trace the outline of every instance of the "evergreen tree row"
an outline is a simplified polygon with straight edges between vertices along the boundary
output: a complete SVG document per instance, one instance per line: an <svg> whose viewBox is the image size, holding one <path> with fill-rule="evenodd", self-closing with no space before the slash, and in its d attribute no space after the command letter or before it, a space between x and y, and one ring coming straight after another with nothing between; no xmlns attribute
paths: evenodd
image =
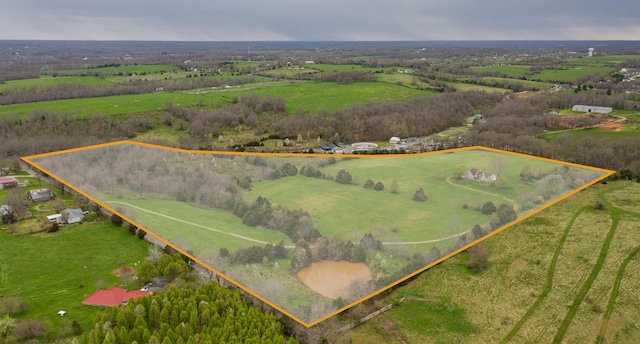
<svg viewBox="0 0 640 344"><path fill-rule="evenodd" d="M211 283L192 288L171 288L167 291L149 295L129 302L125 305L108 309L98 317L94 326L84 337L84 342L91 344L120 343L128 344L135 343L189 343L298 343L295 339L285 334L282 324L272 315L264 313L255 308L249 306L237 291L227 289L215 283Z"/></svg>

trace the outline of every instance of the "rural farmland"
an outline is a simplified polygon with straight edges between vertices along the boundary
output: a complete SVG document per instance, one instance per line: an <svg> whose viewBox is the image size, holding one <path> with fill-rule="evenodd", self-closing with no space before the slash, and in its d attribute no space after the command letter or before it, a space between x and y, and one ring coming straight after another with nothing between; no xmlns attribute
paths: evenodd
<svg viewBox="0 0 640 344"><path fill-rule="evenodd" d="M152 235L205 265L303 324L315 324L388 288L463 250L477 242L607 176L609 171L525 156L480 147L411 155L386 156L306 154L270 154L186 151L125 141L25 158L27 162L101 204ZM308 270L346 268L341 261L361 264L349 266L342 288L324 293L304 276L321 272ZM360 278L348 280L353 273Z"/></svg>

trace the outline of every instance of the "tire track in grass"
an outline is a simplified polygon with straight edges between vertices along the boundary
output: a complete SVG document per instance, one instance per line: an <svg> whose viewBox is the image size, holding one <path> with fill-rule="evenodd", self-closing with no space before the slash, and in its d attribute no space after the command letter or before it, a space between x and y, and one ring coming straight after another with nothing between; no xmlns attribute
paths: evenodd
<svg viewBox="0 0 640 344"><path fill-rule="evenodd" d="M603 320L597 333L596 343L605 343L605 337L611 315L615 307L615 302L619 294L620 286L626 270L627 265L640 253L640 246L638 246L623 260L616 275L610 296L605 310L602 317ZM639 218L638 214L633 212L628 211L617 208L622 212L624 212L633 217Z"/></svg>
<svg viewBox="0 0 640 344"><path fill-rule="evenodd" d="M627 256L622 263L619 269L615 279L614 283L606 308L603 314L603 320L598 332L597 336L596 343L605 343L605 336L608 325L609 320L612 313L615 307L615 302L619 293L619 288L627 266L631 261L633 259L637 256L640 251L640 245L634 249L632 253Z"/></svg>
<svg viewBox="0 0 640 344"><path fill-rule="evenodd" d="M507 335L501 342L502 343L511 342L515 336L532 315L533 315L546 299L552 288L556 265L558 257L564 246L564 244L575 221L582 212L586 210L589 206L584 206L576 212L568 223L565 229L562 237L556 248L547 273L547 278L545 284L541 293L535 302L521 318Z"/></svg>
<svg viewBox="0 0 640 344"><path fill-rule="evenodd" d="M598 259L586 281L575 298L553 339L553 343L561 343L574 317L583 301L593 284L604 264L611 243L619 223L620 213L617 208L611 210L612 222L611 227L603 243ZM609 209L612 206L601 193L599 196Z"/></svg>

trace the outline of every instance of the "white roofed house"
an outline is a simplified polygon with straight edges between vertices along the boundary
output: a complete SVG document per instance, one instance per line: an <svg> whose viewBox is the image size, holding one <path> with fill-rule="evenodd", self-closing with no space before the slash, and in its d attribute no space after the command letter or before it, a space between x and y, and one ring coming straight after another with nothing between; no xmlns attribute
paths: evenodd
<svg viewBox="0 0 640 344"><path fill-rule="evenodd" d="M84 214L81 208L68 208L61 211L61 218L65 223L70 224L82 222L84 218Z"/></svg>
<svg viewBox="0 0 640 344"><path fill-rule="evenodd" d="M489 181L494 182L497 178L498 177L494 174L487 173L482 170L478 168L470 168L463 176L463 178L472 180L481 181Z"/></svg>

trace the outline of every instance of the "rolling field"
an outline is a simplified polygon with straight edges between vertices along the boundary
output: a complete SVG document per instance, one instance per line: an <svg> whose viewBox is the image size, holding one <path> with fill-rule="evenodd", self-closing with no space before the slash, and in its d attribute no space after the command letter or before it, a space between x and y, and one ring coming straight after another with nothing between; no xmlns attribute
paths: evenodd
<svg viewBox="0 0 640 344"><path fill-rule="evenodd" d="M592 128L577 130L560 131L546 134L544 138L546 142L550 142L555 138L561 135L570 135L575 141L587 137L591 137L596 140L611 141L615 141L626 138L632 139L636 139L640 131L640 125L636 124L634 125L625 125L619 130L606 130L598 128Z"/></svg>
<svg viewBox="0 0 640 344"><path fill-rule="evenodd" d="M206 174L223 183L230 170L263 169L262 176L287 162L301 168L305 164L313 164L325 175L337 176L339 170L345 170L358 180L357 184L341 184L330 180L299 175L253 181L250 192L244 194L246 207L252 207L259 196L266 197L273 206L281 205L288 209L301 208L310 214L314 226L327 240L336 238L343 242L358 243L365 233L371 233L382 242L382 248L370 253L363 252L368 263L386 260L380 276L396 276L412 259L409 250L427 252L434 247L447 253L456 251L459 237L463 237L462 246L470 242L466 235L475 224L486 226L493 217L478 210L489 200L497 207L503 203L513 206L519 212L513 217L526 215L531 209L525 209L519 198L521 194L534 192L543 183L521 184L519 175L525 166L539 174L578 173L573 178L582 180L573 188L581 188L603 176L606 172L563 166L554 162L476 148L422 155L379 156L344 159L338 156L335 163L326 165L327 157L321 155L261 156L265 164L255 166L249 156L196 154L189 152L178 153L125 141L107 146L93 154L95 159L87 159L91 154L91 150L27 159L36 163L63 180L95 190L111 190L109 195L93 193L99 201L181 249L198 257L226 248L233 254L241 249L283 242L293 251L300 252L300 248L282 234L259 227L243 225L245 217L240 218L228 211L199 207L172 200L170 194L159 196L163 188L156 187L171 182L181 187L189 187L189 183L179 185L178 180L185 179L187 162L195 168L189 174L197 174L198 189L213 190L215 186L207 182ZM308 291L279 287L283 296L275 297L272 289L259 282L264 274L293 286L297 283L285 276L287 269L280 269L264 258L262 264L241 264L228 267L229 277L269 300L277 299L282 304L275 304L309 325L336 310L329 299L303 299ZM507 186L499 188L492 184L459 179L452 174L455 169L466 171L473 167L487 170L498 167ZM143 178L128 187L136 190L125 192L104 181L113 180L120 186L127 178ZM99 166L116 158L122 163L129 161L133 164L118 171ZM381 191L361 187L366 179L383 182L387 187ZM160 172L163 182L150 189L144 189L142 180L153 180ZM553 197L534 206L541 208L572 189L554 190ZM424 189L428 199L424 203L411 200L418 187ZM347 303L364 300L353 292ZM406 256L393 257L403 245ZM390 192L394 178L397 182L397 190ZM138 169L143 165L153 166L152 170ZM208 197L206 191L194 197ZM265 273L257 275L255 271L265 269ZM77 175L77 169L86 171Z"/></svg>
<svg viewBox="0 0 640 344"><path fill-rule="evenodd" d="M361 338L366 334L370 343L384 343L401 338L410 343L479 342L628 343L640 340L640 310L637 305L640 269L634 264L640 251L638 243L640 214L636 205L640 203L640 184L633 182L611 182L606 185L597 184L573 196L486 240L484 244L489 254L489 269L476 275L465 270L466 253L456 256L423 273L406 285L397 288L380 303L397 301L402 297L412 297L410 301L401 302L392 310L342 336L338 343L347 343L350 339ZM465 325L454 328L427 320L439 313L444 313L444 319ZM604 202L604 210L594 209L593 202L598 199ZM397 336L383 329L393 328Z"/></svg>
<svg viewBox="0 0 640 344"><path fill-rule="evenodd" d="M71 322L76 321L85 329L93 326L95 316L104 310L100 307L85 306L80 303L98 288L106 288L113 285L134 288L139 287L132 281L129 286L122 278L116 276L113 271L124 266L133 266L147 256L149 244L132 236L128 231L109 222L83 224L63 227L56 233L43 233L20 236L14 236L0 231L0 295L7 297L17 296L30 306L23 316L51 321L53 328L62 329L69 326ZM66 310L68 314L64 317L56 316L59 310Z"/></svg>
<svg viewBox="0 0 640 344"><path fill-rule="evenodd" d="M231 213L215 209L204 209L181 202L155 199L108 200L113 198L105 196L105 203L124 214L129 218L143 225L147 229L159 235L169 242L180 242L181 249L192 252L197 256L207 251L213 251L217 252L222 248L245 248L256 245L264 245L268 243L276 244L283 242L287 245L291 245L291 240L280 233L244 225L240 219Z"/></svg>
<svg viewBox="0 0 640 344"><path fill-rule="evenodd" d="M535 74L528 77L531 79L537 79L545 81L555 82L557 81L564 82L564 81L568 82L574 80L579 77L591 74L600 74L605 75L610 72L611 72L611 68L574 68L576 69L556 70L546 70L540 73Z"/></svg>
<svg viewBox="0 0 640 344"><path fill-rule="evenodd" d="M311 214L317 227L329 237L337 236L346 240L354 230L365 233L370 232L384 241L398 241L411 242L428 241L447 236L458 230L463 232L478 224L487 222L490 217L475 210L488 200L498 205L503 203L514 204L519 194L534 191L536 186L520 184L519 173L526 164L534 170L548 170L558 165L549 162L510 156L504 172L513 187L501 190L479 182L459 180L452 180L451 175L456 166L476 167L487 170L491 160L503 155L485 151L459 151L452 154L436 154L425 156L414 156L383 158L363 158L344 161L321 169L334 176L343 168L358 180L359 185L344 185L330 181L299 176L257 184L245 198L254 199L261 195L278 204L301 207ZM380 181L385 185L385 190L377 191L361 187L368 178L375 182ZM416 202L411 199L418 188L423 188L428 198L427 202ZM398 184L398 192L392 193L389 188L395 178ZM466 198L470 209L462 209ZM451 227L460 226L457 230Z"/></svg>
<svg viewBox="0 0 640 344"><path fill-rule="evenodd" d="M471 67L473 71L481 73L486 72L497 72L506 74L514 78L522 77L531 70L530 66L506 65L495 65L497 66L483 67Z"/></svg>
<svg viewBox="0 0 640 344"><path fill-rule="evenodd" d="M233 96L240 97L245 94L256 94L262 97L269 95L275 98L286 98L287 111L294 114L299 110L314 112L320 109L334 110L339 108L348 107L359 103L400 101L431 94L425 91L421 91L383 82L343 84L326 82L321 83L299 82L292 84L285 82L277 83L251 84L231 89L215 90L201 90L174 92L165 92L107 97L63 100L0 106L0 115L9 114L16 114L22 117L31 112L38 110L45 110L62 113L66 112L79 113L85 115L93 113L102 113L108 115L114 115L152 111L163 109L170 102L186 106L202 105L208 108L217 108L225 104L230 104Z"/></svg>

